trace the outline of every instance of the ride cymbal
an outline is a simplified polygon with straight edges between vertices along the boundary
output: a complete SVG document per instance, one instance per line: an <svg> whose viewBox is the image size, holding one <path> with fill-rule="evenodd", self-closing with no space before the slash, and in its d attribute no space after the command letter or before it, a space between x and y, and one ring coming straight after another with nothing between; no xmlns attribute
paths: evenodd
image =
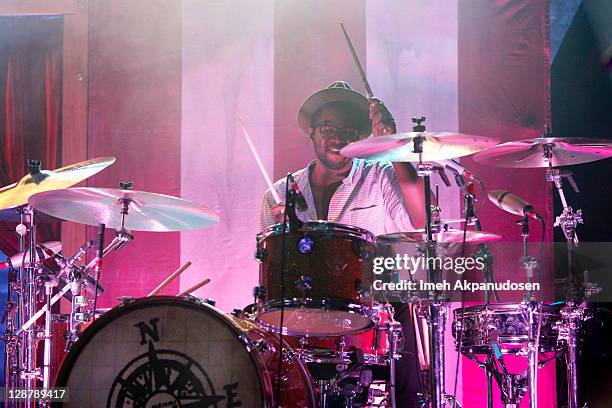
<svg viewBox="0 0 612 408"><path fill-rule="evenodd" d="M44 192L32 196L29 201L30 205L39 211L62 219L78 223L96 226L102 223L108 228L116 228L122 225L122 208L125 204L127 211L125 218L125 228L136 231L152 231L156 232L183 231L209 227L219 222L219 218L215 212L193 202L171 196L147 192L120 189L100 188L88 188L84 187Z"/></svg>
<svg viewBox="0 0 612 408"><path fill-rule="evenodd" d="M499 141L493 138L459 133L441 132L409 132L368 138L347 145L340 152L343 156L378 161L405 162L419 162L420 158L424 162L446 160L470 155L496 145ZM422 140L422 154L414 153L414 146L416 138Z"/></svg>

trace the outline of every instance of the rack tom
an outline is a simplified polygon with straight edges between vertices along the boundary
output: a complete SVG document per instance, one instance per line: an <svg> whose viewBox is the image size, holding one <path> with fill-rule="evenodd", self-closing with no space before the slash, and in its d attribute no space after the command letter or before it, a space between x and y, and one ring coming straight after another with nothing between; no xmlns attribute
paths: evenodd
<svg viewBox="0 0 612 408"><path fill-rule="evenodd" d="M355 333L369 329L372 325L371 315L371 289L373 260L376 255L376 237L369 231L355 227L322 221L306 222L300 229L290 230L284 235L282 223L272 226L257 236L257 257L260 262L260 284L265 290L261 297L256 319L263 327L276 332L280 331L281 305L284 305L283 331L287 334L301 336L328 336ZM285 266L284 287L285 293L282 297L281 276L283 262Z"/></svg>

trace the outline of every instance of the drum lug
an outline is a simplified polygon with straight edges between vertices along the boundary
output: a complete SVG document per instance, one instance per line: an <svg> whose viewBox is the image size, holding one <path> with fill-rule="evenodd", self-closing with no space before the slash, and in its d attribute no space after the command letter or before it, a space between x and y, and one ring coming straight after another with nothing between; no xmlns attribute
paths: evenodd
<svg viewBox="0 0 612 408"><path fill-rule="evenodd" d="M312 290L313 289L312 282L312 278L308 275L302 275L294 282L299 291L302 292L302 297L304 298L308 297L308 295Z"/></svg>
<svg viewBox="0 0 612 408"><path fill-rule="evenodd" d="M255 255L255 259L260 262L261 262L265 259L268 254L268 250L267 252L262 246L258 245L256 251Z"/></svg>

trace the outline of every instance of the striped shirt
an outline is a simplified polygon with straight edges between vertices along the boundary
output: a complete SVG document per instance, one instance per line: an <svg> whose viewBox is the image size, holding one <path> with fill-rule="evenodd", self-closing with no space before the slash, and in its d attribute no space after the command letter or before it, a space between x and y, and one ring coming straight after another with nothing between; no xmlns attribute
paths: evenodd
<svg viewBox="0 0 612 408"><path fill-rule="evenodd" d="M409 230L413 228L410 222L400 187L396 179L392 162L375 162L358 159L353 159L351 170L334 193L329 204L328 221L363 228L376 235ZM308 204L307 211L295 211L302 221L313 221L317 219L314 201L309 181L309 174L315 162L313 161L307 167L296 172L293 175ZM264 196L260 219L260 230L277 223L270 209L276 204L269 189ZM284 202L286 178L274 182L274 187Z"/></svg>

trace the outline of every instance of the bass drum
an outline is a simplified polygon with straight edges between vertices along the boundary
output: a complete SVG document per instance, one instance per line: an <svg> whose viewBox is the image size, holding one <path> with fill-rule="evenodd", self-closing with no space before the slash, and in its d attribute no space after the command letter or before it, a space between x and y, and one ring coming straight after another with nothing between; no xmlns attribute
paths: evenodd
<svg viewBox="0 0 612 408"><path fill-rule="evenodd" d="M61 406L90 407L182 407L188 406L217 407L276 407L274 397L278 365L279 340L276 336L243 319L227 316L217 309L189 298L157 297L139 299L116 307L94 322L86 329L67 355L58 373L55 387L69 387L69 402ZM309 373L288 348L284 354L279 406L284 407L315 407L315 402Z"/></svg>

